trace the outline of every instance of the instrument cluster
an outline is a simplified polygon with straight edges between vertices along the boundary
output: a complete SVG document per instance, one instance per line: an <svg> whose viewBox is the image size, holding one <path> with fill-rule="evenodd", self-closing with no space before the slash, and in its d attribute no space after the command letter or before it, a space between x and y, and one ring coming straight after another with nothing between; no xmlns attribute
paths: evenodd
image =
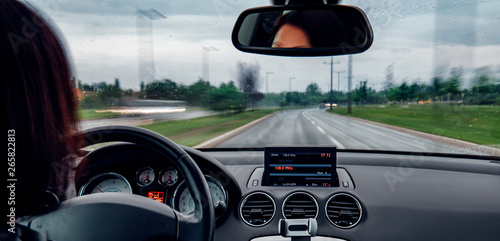
<svg viewBox="0 0 500 241"><path fill-rule="evenodd" d="M87 181L79 190L79 196L96 193L117 192L135 194L141 195L169 205L176 210L185 214L191 213L194 209L194 203L190 193L185 182L177 169L171 166L156 168L149 166L142 166L135 172L135 176L133 181L121 174L114 172L101 173L94 176ZM205 175L206 180L209 188L217 217L221 216L226 209L228 198L227 192L222 185L219 180L209 175Z"/></svg>

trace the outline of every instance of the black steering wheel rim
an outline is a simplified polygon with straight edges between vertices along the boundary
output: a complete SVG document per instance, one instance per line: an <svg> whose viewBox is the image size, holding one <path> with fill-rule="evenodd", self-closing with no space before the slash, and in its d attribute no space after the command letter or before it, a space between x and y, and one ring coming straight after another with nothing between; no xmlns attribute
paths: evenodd
<svg viewBox="0 0 500 241"><path fill-rule="evenodd" d="M129 215L134 214L134 225L124 225L123 230L133 229L138 225L145 225L138 228L144 234L118 234L119 239L136 240L141 239L156 240L155 235L161 235L179 240L213 240L215 229L215 216L211 197L207 183L203 174L194 161L182 148L167 138L152 131L137 127L129 126L109 126L90 129L83 133L86 146L109 142L125 142L137 144L151 149L164 156L173 162L182 174L193 199L194 205L193 213L186 215L179 212L166 205L144 197L133 195L110 193L87 195L71 199L61 203L60 208L52 213L34 218L31 222L30 228L49 234L58 237L63 237L68 240L89 240L95 238L97 234L88 234L80 227L88 224L88 229L94 229L98 233L104 233L108 230L120 230L118 222L128 222L132 220L123 220ZM93 224L89 224L89 220L96 219L107 219L101 225L109 225L109 229ZM78 228L78 232L82 237L75 239L67 229ZM74 216L83 213L81 221L78 217L69 220L66 216ZM158 229L165 228L162 234L157 234ZM113 234L105 233L106 237L114 238ZM102 211L96 213L93 208ZM156 219L156 222L151 222L151 219Z"/></svg>
<svg viewBox="0 0 500 241"><path fill-rule="evenodd" d="M214 225L215 216L211 197L207 183L203 174L194 161L182 148L169 139L155 132L142 128L130 126L113 126L109 127L100 127L88 130L84 132L85 146L101 143L117 141L128 142L148 147L157 151L173 161L183 176L193 199L195 209L191 215L183 215L177 212L178 222L178 235L179 239L183 239L187 236L192 236L195 232L204 240L212 240L214 235L215 223ZM191 241L191 238L186 239Z"/></svg>

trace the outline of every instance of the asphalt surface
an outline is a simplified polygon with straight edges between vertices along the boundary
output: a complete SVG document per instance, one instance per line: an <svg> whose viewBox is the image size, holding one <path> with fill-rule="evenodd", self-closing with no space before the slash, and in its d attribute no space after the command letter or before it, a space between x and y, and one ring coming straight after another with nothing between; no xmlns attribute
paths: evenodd
<svg viewBox="0 0 500 241"><path fill-rule="evenodd" d="M234 148L253 147L262 147L266 145L334 145L341 149L358 149L424 152L451 153L464 154L484 154L484 153L451 144L445 141L437 141L432 138L428 138L406 131L402 131L337 115L333 115L322 110L318 109L304 109L302 110L292 110L280 112L258 123L236 135L220 143L217 147L230 147Z"/></svg>

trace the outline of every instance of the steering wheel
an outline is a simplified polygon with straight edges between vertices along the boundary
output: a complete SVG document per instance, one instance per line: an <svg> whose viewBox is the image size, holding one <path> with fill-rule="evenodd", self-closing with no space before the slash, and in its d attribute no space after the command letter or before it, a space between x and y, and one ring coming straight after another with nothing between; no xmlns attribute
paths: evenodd
<svg viewBox="0 0 500 241"><path fill-rule="evenodd" d="M62 202L57 210L45 215L35 217L30 223L29 227L46 235L48 239L57 240L85 241L92 240L213 240L215 228L215 216L211 197L207 183L201 171L191 157L181 148L169 139L156 133L142 128L127 126L112 126L90 129L84 133L84 137L86 146L100 143L117 141L133 143L147 147L156 151L173 162L183 175L194 202L194 212L188 215L183 214L162 203L142 196L118 193L105 193L78 197Z"/></svg>

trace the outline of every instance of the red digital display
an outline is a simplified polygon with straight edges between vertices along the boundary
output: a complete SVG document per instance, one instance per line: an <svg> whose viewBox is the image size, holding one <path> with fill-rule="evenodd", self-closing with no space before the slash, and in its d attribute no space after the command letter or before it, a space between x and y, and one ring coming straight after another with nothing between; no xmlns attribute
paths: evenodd
<svg viewBox="0 0 500 241"><path fill-rule="evenodd" d="M275 166L275 170L278 171L293 171L293 167L291 166Z"/></svg>
<svg viewBox="0 0 500 241"><path fill-rule="evenodd" d="M155 200L162 203L164 202L164 195L165 193L161 191L149 191L148 194L148 198Z"/></svg>

